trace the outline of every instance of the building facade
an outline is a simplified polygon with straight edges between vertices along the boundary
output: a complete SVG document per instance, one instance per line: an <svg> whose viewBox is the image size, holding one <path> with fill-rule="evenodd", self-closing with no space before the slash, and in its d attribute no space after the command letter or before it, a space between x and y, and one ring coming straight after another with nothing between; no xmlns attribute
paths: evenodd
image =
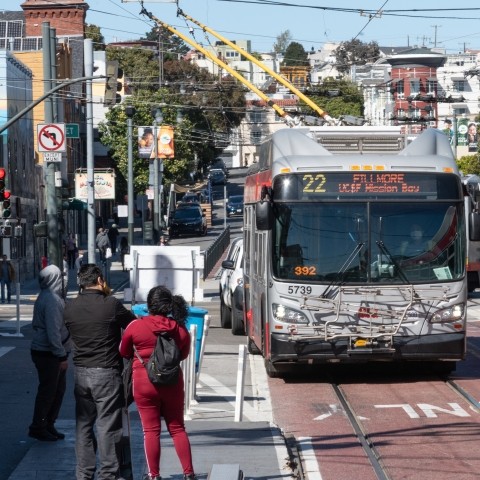
<svg viewBox="0 0 480 480"><path fill-rule="evenodd" d="M83 0L67 0L57 1L27 0L21 5L22 12L0 12L0 50L9 58L22 65L30 72L30 88L25 90L30 95L22 100L23 109L46 93L44 78L52 78L51 87L63 79L83 77L83 45L85 26L85 16L88 6ZM45 122L45 103L41 102L34 109L12 125L2 136L3 165L15 178L11 179L12 197L12 220L23 226L22 239L10 238L12 257L18 259L20 279L29 279L37 274L40 264L40 257L46 254L46 240L33 236L33 225L46 218L45 198L46 182L43 155L39 150L37 128ZM56 168L61 173L62 185L68 188L72 184L75 170L85 158L85 129L79 128L84 125L83 87L81 83L63 89L52 97L53 123L77 124L80 132L79 138L67 138L66 143L66 152L62 154L62 160ZM49 27L52 65L49 72L44 71L43 41L44 25ZM68 213L59 225L65 224L65 230L72 230L77 223L73 212ZM13 90L8 92L6 98L9 105L16 99ZM11 119L20 109L13 110L9 107L6 118ZM21 127L22 142L18 141L16 130ZM28 118L30 123L29 129L24 125ZM15 250L15 245L24 246Z"/></svg>

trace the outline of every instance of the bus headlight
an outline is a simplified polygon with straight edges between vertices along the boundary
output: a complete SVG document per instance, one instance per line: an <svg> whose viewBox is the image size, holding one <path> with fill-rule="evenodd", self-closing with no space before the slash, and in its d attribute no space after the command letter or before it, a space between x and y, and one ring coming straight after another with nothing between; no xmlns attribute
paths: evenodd
<svg viewBox="0 0 480 480"><path fill-rule="evenodd" d="M272 312L275 320L279 322L294 324L308 324L308 320L303 313L280 304L272 304Z"/></svg>
<svg viewBox="0 0 480 480"><path fill-rule="evenodd" d="M458 304L441 310L439 310L434 314L433 314L430 320L431 323L455 322L463 319L464 316L465 306L464 304Z"/></svg>

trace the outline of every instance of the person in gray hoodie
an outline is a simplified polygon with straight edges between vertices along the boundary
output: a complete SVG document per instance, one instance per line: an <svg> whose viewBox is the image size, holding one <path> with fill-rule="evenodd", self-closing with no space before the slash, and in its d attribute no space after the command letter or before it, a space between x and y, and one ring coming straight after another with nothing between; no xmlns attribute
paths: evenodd
<svg viewBox="0 0 480 480"><path fill-rule="evenodd" d="M64 434L57 431L54 425L61 407L66 387L66 372L68 365L68 354L70 350L69 333L64 323L63 314L65 305L63 296L62 272L56 265L50 265L40 271L39 276L40 293L36 300L34 305L32 325L33 329L33 336L31 344L31 356L38 373L39 383L35 401L33 419L29 429L29 436L42 441L54 441L65 438Z"/></svg>

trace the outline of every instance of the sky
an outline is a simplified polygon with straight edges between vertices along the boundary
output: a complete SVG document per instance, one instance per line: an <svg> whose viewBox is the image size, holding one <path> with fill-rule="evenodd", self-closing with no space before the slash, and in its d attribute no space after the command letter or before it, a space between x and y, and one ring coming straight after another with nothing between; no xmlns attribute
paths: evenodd
<svg viewBox="0 0 480 480"><path fill-rule="evenodd" d="M480 50L480 3L471 0L263 0L150 0L144 2L145 9L184 34L189 35L189 24L181 17L177 17L177 4L186 14L231 40L252 40L252 51L270 52L279 34L288 30L293 40L303 45L306 51L321 49L324 42L339 42L357 38L364 42L376 41L380 46L421 46L445 48L447 53L455 53L469 49ZM145 35L153 24L146 16L140 14L141 6L139 0L86 0L90 7L86 18L86 22L100 26L106 42L132 40ZM200 28L194 25L194 39L205 46L216 39L210 36L208 40ZM23 0L8 0L9 9L19 9Z"/></svg>

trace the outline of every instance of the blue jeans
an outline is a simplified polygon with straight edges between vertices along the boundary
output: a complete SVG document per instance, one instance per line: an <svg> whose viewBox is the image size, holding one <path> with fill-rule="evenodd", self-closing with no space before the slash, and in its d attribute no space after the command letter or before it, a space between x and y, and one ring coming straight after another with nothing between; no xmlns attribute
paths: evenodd
<svg viewBox="0 0 480 480"><path fill-rule="evenodd" d="M11 281L2 279L0 280L1 290L1 302L5 304L5 287L6 285L8 303L10 303L11 299Z"/></svg>
<svg viewBox="0 0 480 480"><path fill-rule="evenodd" d="M76 367L74 392L76 401L76 456L77 460L76 473L76 480L93 480L95 475L97 451L99 459L99 469L97 475L97 480L114 480L120 477L120 464L122 429L123 387L120 370L112 368L96 368ZM96 428L96 436L94 429L94 424Z"/></svg>

